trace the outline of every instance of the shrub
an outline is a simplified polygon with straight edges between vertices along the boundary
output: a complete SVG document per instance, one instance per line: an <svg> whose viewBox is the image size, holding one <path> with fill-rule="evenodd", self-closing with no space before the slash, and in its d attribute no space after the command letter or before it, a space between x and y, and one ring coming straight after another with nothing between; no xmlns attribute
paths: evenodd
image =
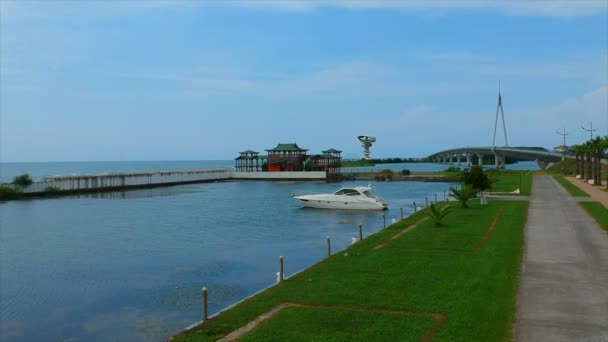
<svg viewBox="0 0 608 342"><path fill-rule="evenodd" d="M0 185L0 200L11 200L20 198L22 195L21 190L10 186Z"/></svg>
<svg viewBox="0 0 608 342"><path fill-rule="evenodd" d="M427 212L427 214L434 222L434 226L437 227L441 227L442 225L441 221L442 221L445 216L449 213L450 207L449 205L444 205L442 206L435 203L431 203Z"/></svg>
<svg viewBox="0 0 608 342"><path fill-rule="evenodd" d="M384 178L384 180L392 180L395 172L392 170L388 169L384 169L380 171L379 170L378 175Z"/></svg>
<svg viewBox="0 0 608 342"><path fill-rule="evenodd" d="M15 177L12 183L19 186L24 187L26 187L33 183L33 181L29 174L23 174Z"/></svg>
<svg viewBox="0 0 608 342"><path fill-rule="evenodd" d="M464 170L462 174L462 180L464 184L469 185L475 190L479 191L483 191L491 188L491 182L489 177L487 173L479 166L474 166L469 170Z"/></svg>
<svg viewBox="0 0 608 342"><path fill-rule="evenodd" d="M45 188L45 194L48 195L57 195L61 193L63 191L58 187L53 186L49 186Z"/></svg>
<svg viewBox="0 0 608 342"><path fill-rule="evenodd" d="M410 170L408 169L403 169L401 172L401 174L406 176L411 174Z"/></svg>
<svg viewBox="0 0 608 342"><path fill-rule="evenodd" d="M467 201L475 196L475 191L472 187L472 186L467 184L463 184L460 189L452 188L450 188L450 195L460 202L463 209L464 208L468 208Z"/></svg>
<svg viewBox="0 0 608 342"><path fill-rule="evenodd" d="M445 172L456 173L462 172L460 171L462 170L458 167L450 166L449 168L445 170Z"/></svg>

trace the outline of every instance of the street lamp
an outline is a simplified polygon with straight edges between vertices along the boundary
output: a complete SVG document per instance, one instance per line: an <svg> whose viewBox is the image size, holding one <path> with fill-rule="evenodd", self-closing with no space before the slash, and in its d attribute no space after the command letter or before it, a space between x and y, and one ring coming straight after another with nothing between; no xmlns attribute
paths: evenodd
<svg viewBox="0 0 608 342"><path fill-rule="evenodd" d="M581 127L582 129L587 131L590 132L590 139L593 139L593 132L597 130L595 129L593 129L593 125L591 120L590 124L590 128L589 129L584 127L584 126L581 125Z"/></svg>
<svg viewBox="0 0 608 342"><path fill-rule="evenodd" d="M556 133L563 136L563 146L562 144L563 151L563 155L562 160L565 160L566 146L566 137L568 134L566 132L565 128L563 128L563 133L559 132L559 130L556 130Z"/></svg>

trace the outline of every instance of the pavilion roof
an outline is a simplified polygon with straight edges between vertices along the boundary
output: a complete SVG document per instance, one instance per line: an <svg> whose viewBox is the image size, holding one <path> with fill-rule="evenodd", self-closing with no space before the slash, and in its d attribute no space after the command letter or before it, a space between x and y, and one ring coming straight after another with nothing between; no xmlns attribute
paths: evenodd
<svg viewBox="0 0 608 342"><path fill-rule="evenodd" d="M271 152L284 151L308 151L308 149L303 149L299 147L296 143L278 143L278 144L275 148L271 149L270 149L265 150Z"/></svg>
<svg viewBox="0 0 608 342"><path fill-rule="evenodd" d="M342 151L334 149L335 148L331 148L329 149L321 152L330 154L333 153L342 153Z"/></svg>

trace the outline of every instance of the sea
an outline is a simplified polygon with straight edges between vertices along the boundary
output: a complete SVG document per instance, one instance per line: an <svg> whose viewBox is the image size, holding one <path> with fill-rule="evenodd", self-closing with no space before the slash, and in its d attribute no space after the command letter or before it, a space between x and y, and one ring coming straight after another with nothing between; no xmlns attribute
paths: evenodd
<svg viewBox="0 0 608 342"><path fill-rule="evenodd" d="M423 204L426 199L442 198L452 184L416 182L377 182L372 184L376 193L390 202L390 209L383 212L368 212L303 208L290 197L298 192L332 192L338 188L369 184L365 182L338 183L279 181L225 181L138 190L77 195L55 198L0 202L0 341L163 341L201 319L201 287L209 289L209 311L214 313L276 282L279 256L283 256L288 276L323 259L326 252L326 237L330 237L334 251L347 247L358 234L358 225L362 224L365 237L383 228L383 213L388 223L399 218L401 207L407 216L413 212L413 203ZM1 163L0 171L4 182L19 174L27 173L38 179L55 175L88 174L219 168L231 168L233 161L139 161L131 162ZM444 164L379 164L382 169L432 171L444 169ZM534 169L536 164L520 165L509 166L521 169Z"/></svg>

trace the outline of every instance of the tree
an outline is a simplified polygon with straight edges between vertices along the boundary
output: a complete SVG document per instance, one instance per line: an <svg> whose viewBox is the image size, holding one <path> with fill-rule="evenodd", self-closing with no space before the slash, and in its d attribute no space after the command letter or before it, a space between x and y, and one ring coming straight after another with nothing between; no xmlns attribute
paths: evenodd
<svg viewBox="0 0 608 342"><path fill-rule="evenodd" d="M491 188L491 182L489 177L480 166L474 166L470 169L471 170L467 169L462 172L462 180L464 184L469 185L476 191L483 191Z"/></svg>
<svg viewBox="0 0 608 342"><path fill-rule="evenodd" d="M582 159L581 157L582 153L582 149L580 145L575 145L571 147L572 151L572 152L575 156L575 164L576 170L575 175L581 175L581 170L584 168L581 168L581 163Z"/></svg>
<svg viewBox="0 0 608 342"><path fill-rule="evenodd" d="M592 170L591 155L592 147L589 141L588 141L581 145L583 158L583 170L582 179L588 182L592 177Z"/></svg>
<svg viewBox="0 0 608 342"><path fill-rule="evenodd" d="M441 221L442 221L445 216L449 213L450 207L449 205L436 205L435 203L431 203L430 208L429 206L429 211L427 211L427 215L434 221L434 226L437 227L441 227L442 225Z"/></svg>
<svg viewBox="0 0 608 342"><path fill-rule="evenodd" d="M468 208L467 204L468 200L474 197L476 192L472 187L472 186L467 184L463 184L459 189L454 188L450 188L450 195L456 199L461 203L461 207L464 208Z"/></svg>
<svg viewBox="0 0 608 342"><path fill-rule="evenodd" d="M601 185L601 163L603 148L603 139L599 136L594 139L589 141L592 156L593 164L593 173L594 185Z"/></svg>
<svg viewBox="0 0 608 342"><path fill-rule="evenodd" d="M26 187L33 183L33 181L29 174L23 174L15 177L12 183L19 186L24 187Z"/></svg>

